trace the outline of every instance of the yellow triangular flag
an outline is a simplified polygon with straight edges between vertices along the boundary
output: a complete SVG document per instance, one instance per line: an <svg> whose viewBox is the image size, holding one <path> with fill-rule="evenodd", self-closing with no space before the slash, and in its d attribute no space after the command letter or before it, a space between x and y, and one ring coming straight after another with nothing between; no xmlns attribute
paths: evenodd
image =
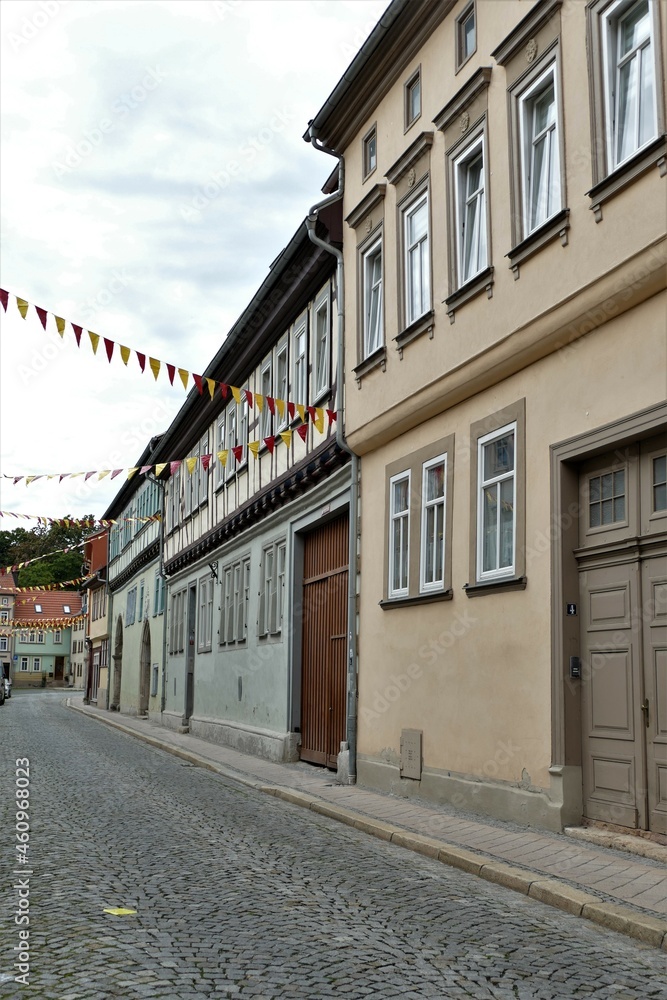
<svg viewBox="0 0 667 1000"><path fill-rule="evenodd" d="M156 380L157 380L161 365L160 361L149 356L149 364L152 371Z"/></svg>
<svg viewBox="0 0 667 1000"><path fill-rule="evenodd" d="M167 463L160 463L155 466L155 473L158 478L166 467Z"/></svg>
<svg viewBox="0 0 667 1000"><path fill-rule="evenodd" d="M99 342L100 336L94 332L88 331L89 336L94 354L96 354Z"/></svg>
<svg viewBox="0 0 667 1000"><path fill-rule="evenodd" d="M260 445L260 441L253 441L248 443L248 448L252 453L255 459L257 459Z"/></svg>
<svg viewBox="0 0 667 1000"><path fill-rule="evenodd" d="M285 401L281 399L275 399L275 404L278 410L278 412L281 422L284 417L285 413Z"/></svg>
<svg viewBox="0 0 667 1000"><path fill-rule="evenodd" d="M98 481L102 480L104 478L108 475L109 475L111 470L104 470L99 473L98 477Z"/></svg>
<svg viewBox="0 0 667 1000"><path fill-rule="evenodd" d="M84 474L83 472L75 472L77 473L65 474L70 476L70 478L75 478L80 476Z"/></svg>
<svg viewBox="0 0 667 1000"><path fill-rule="evenodd" d="M315 411L316 415L314 422L316 428L319 433L322 434L324 430L324 420L325 418L324 409L318 406Z"/></svg>
<svg viewBox="0 0 667 1000"><path fill-rule="evenodd" d="M128 469L127 476L127 480L129 480L137 473L138 469L138 467L133 467L135 468Z"/></svg>
<svg viewBox="0 0 667 1000"><path fill-rule="evenodd" d="M178 372L184 387L187 391L187 387L189 378L189 372L181 368L178 368Z"/></svg>
<svg viewBox="0 0 667 1000"><path fill-rule="evenodd" d="M198 459L196 455L195 457L190 457L186 459L186 465L188 469L189 474L192 475L197 464Z"/></svg>
<svg viewBox="0 0 667 1000"><path fill-rule="evenodd" d="M205 380L208 386L209 393L212 400L215 393L217 383L213 380L207 377L206 376Z"/></svg>
<svg viewBox="0 0 667 1000"><path fill-rule="evenodd" d="M292 431L290 430L280 432L280 436L287 447L289 448L291 444L292 436Z"/></svg>
<svg viewBox="0 0 667 1000"><path fill-rule="evenodd" d="M239 388L234 386L230 386L233 396L238 405L241 401L241 393Z"/></svg>
<svg viewBox="0 0 667 1000"><path fill-rule="evenodd" d="M65 328L65 321L63 318L56 316L55 320L58 332L62 338L63 337Z"/></svg>
<svg viewBox="0 0 667 1000"><path fill-rule="evenodd" d="M119 345L120 353L123 363L127 366L131 352L130 348L125 346Z"/></svg>
<svg viewBox="0 0 667 1000"><path fill-rule="evenodd" d="M16 300L19 311L23 319L25 320L29 304L27 301L22 299L17 296Z"/></svg>
<svg viewBox="0 0 667 1000"><path fill-rule="evenodd" d="M302 422L306 421L305 420L305 406L302 404L296 404L296 409Z"/></svg>
<svg viewBox="0 0 667 1000"><path fill-rule="evenodd" d="M217 457L223 467L227 466L226 465L228 454L228 450L221 450L217 452Z"/></svg>
<svg viewBox="0 0 667 1000"><path fill-rule="evenodd" d="M37 476L27 476L25 479L26 486L30 484L36 477Z"/></svg>
<svg viewBox="0 0 667 1000"><path fill-rule="evenodd" d="M264 400L264 396L258 393L254 393L254 401L257 408L259 412L263 412Z"/></svg>
<svg viewBox="0 0 667 1000"><path fill-rule="evenodd" d="M137 913L137 911L133 909L120 907L112 907L108 908L104 908L102 912L106 913L119 916L132 915Z"/></svg>

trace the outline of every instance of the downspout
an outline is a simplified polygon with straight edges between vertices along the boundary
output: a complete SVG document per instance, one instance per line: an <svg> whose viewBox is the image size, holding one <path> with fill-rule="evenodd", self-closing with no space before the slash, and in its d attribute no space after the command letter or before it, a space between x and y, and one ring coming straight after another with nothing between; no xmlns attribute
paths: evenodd
<svg viewBox="0 0 667 1000"><path fill-rule="evenodd" d="M319 142L311 124L309 135L311 143L315 149L336 157L339 163L337 191L310 208L306 222L309 238L315 244L335 256L337 261L336 281L337 289L338 342L337 359L337 399L336 441L339 447L351 456L351 490L349 540L348 607L348 670L347 739L349 755L348 784L355 784L357 776L357 613L356 600L357 578L357 547L360 461L358 455L349 447L344 435L344 396L345 392L344 363L344 271L342 251L316 236L316 225L320 210L342 199L344 191L344 160L343 155Z"/></svg>
<svg viewBox="0 0 667 1000"><path fill-rule="evenodd" d="M166 627L167 609L166 581L164 577L164 528L166 516L166 493L165 482L147 474L146 478L157 484L161 492L161 515L159 525L159 573L164 603L162 614L162 648L161 681L160 714L164 713L166 704L166 669L167 631Z"/></svg>

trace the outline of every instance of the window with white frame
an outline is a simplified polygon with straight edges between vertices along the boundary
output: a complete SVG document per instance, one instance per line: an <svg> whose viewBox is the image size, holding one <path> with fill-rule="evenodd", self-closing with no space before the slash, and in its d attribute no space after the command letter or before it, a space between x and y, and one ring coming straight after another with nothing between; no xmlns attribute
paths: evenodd
<svg viewBox="0 0 667 1000"><path fill-rule="evenodd" d="M406 327L430 310L430 280L428 198L427 191L423 193L403 210L405 283Z"/></svg>
<svg viewBox="0 0 667 1000"><path fill-rule="evenodd" d="M520 97L520 119L523 197L524 235L528 235L562 208L556 74L556 67L553 63Z"/></svg>
<svg viewBox="0 0 667 1000"><path fill-rule="evenodd" d="M206 462L201 460L206 456L209 456L209 433L207 429L202 436L199 442L198 449L199 454L198 467L198 502L200 505L206 503L208 496L209 468Z"/></svg>
<svg viewBox="0 0 667 1000"><path fill-rule="evenodd" d="M264 547L262 554L261 585L259 604L258 631L260 637L280 634L282 629L286 564L286 542L282 540Z"/></svg>
<svg viewBox="0 0 667 1000"><path fill-rule="evenodd" d="M279 344L276 350L276 364L275 391L276 399L280 399L285 404L281 413L276 405L276 428L280 430L286 427L288 423L288 415L286 403L289 395L288 384L288 345L286 340L281 344Z"/></svg>
<svg viewBox="0 0 667 1000"><path fill-rule="evenodd" d="M380 236L363 254L362 258L363 302L363 359L367 358L383 345L383 276L382 253L382 237Z"/></svg>
<svg viewBox="0 0 667 1000"><path fill-rule="evenodd" d="M169 486L168 525L168 530L171 530L180 524L181 499L182 462L178 466L170 477Z"/></svg>
<svg viewBox="0 0 667 1000"><path fill-rule="evenodd" d="M314 314L314 343L315 365L315 399L321 397L329 386L330 321L329 316L329 298L327 289L326 295L316 303Z"/></svg>
<svg viewBox="0 0 667 1000"><path fill-rule="evenodd" d="M363 179L365 180L370 174L374 172L377 166L377 130L374 124L362 139L362 147Z"/></svg>
<svg viewBox="0 0 667 1000"><path fill-rule="evenodd" d="M476 34L475 7L473 2L468 5L456 21L456 60L457 70L469 59L476 49Z"/></svg>
<svg viewBox="0 0 667 1000"><path fill-rule="evenodd" d="M22 656L20 660L20 672L24 672L28 671L29 663L29 658L26 656Z"/></svg>
<svg viewBox="0 0 667 1000"><path fill-rule="evenodd" d="M42 631L38 631L37 636L37 643L40 644L44 644L45 640L45 633Z"/></svg>
<svg viewBox="0 0 667 1000"><path fill-rule="evenodd" d="M226 450L227 444L225 429L226 429L226 412L224 409L219 415L216 422L215 439L216 443L215 454L213 460L215 464L214 485L216 488L221 485L224 480L224 468L218 458L217 453Z"/></svg>
<svg viewBox="0 0 667 1000"><path fill-rule="evenodd" d="M33 672L37 672L41 671L41 657L34 657L33 660Z"/></svg>
<svg viewBox="0 0 667 1000"><path fill-rule="evenodd" d="M248 427L248 405L247 400L244 396L239 404L233 403L227 411L227 430L228 452L226 471L228 477L232 476L245 462L247 457ZM234 447L241 447L241 451L238 461L233 452Z"/></svg>
<svg viewBox="0 0 667 1000"><path fill-rule="evenodd" d="M54 644L62 644L62 633L60 629L55 629L53 632L53 640Z"/></svg>
<svg viewBox="0 0 667 1000"><path fill-rule="evenodd" d="M27 640L31 643L35 643L37 640L37 633L34 629L29 632L29 640Z"/></svg>
<svg viewBox="0 0 667 1000"><path fill-rule="evenodd" d="M0 636L0 651L7 651L8 649L8 638L4 636Z"/></svg>
<svg viewBox="0 0 667 1000"><path fill-rule="evenodd" d="M602 20L605 87L605 106L609 165L612 170L657 136L655 43L653 17L649 0L634 2L618 0L604 12Z"/></svg>
<svg viewBox="0 0 667 1000"><path fill-rule="evenodd" d="M211 650L212 627L214 592L214 578L206 577L199 580L199 598L197 628L197 647L199 652Z"/></svg>
<svg viewBox="0 0 667 1000"><path fill-rule="evenodd" d="M29 634L27 630L21 630L20 635L20 641L23 642L28 642L29 640Z"/></svg>
<svg viewBox="0 0 667 1000"><path fill-rule="evenodd" d="M405 104L404 113L406 130L421 116L421 70L417 69L405 84L404 97Z"/></svg>
<svg viewBox="0 0 667 1000"><path fill-rule="evenodd" d="M9 611L5 610L4 610L0 612L0 623L4 624L8 623L9 619Z"/></svg>
<svg viewBox="0 0 667 1000"><path fill-rule="evenodd" d="M296 327L293 337L293 401L303 404L308 404L307 343L307 329L305 320Z"/></svg>
<svg viewBox="0 0 667 1000"><path fill-rule="evenodd" d="M389 540L389 577L388 594L390 598L400 597L408 595L409 573L410 486L410 471L392 477L389 486L390 495Z"/></svg>
<svg viewBox="0 0 667 1000"><path fill-rule="evenodd" d="M169 625L169 649L171 655L176 654L183 653L184 649L184 631L186 590L182 590L172 596L171 603L171 613Z"/></svg>
<svg viewBox="0 0 667 1000"><path fill-rule="evenodd" d="M156 570L154 584L153 616L155 616L163 613L165 601L165 580L158 569Z"/></svg>
<svg viewBox="0 0 667 1000"><path fill-rule="evenodd" d="M420 591L425 592L444 589L445 545L447 459L447 455L440 455L422 465L422 495L421 499L422 509L420 572Z"/></svg>
<svg viewBox="0 0 667 1000"><path fill-rule="evenodd" d="M230 646L245 643L247 639L248 605L249 599L250 571L250 560L248 556L229 565L224 568L222 578L223 590L221 605L219 641L221 646L225 645Z"/></svg>
<svg viewBox="0 0 667 1000"><path fill-rule="evenodd" d="M264 405L259 417L260 427L260 438L263 439L272 435L273 416L269 407L266 402L266 396L273 396L273 373L272 358L270 354L265 360L262 365L260 373L260 393L265 397Z"/></svg>
<svg viewBox="0 0 667 1000"><path fill-rule="evenodd" d="M145 584L144 580L141 580L139 589L139 593L137 609L137 621L142 621L144 617L144 600Z"/></svg>
<svg viewBox="0 0 667 1000"><path fill-rule="evenodd" d="M454 162L456 210L456 247L459 287L486 268L488 264L487 242L488 243L485 187L484 136L479 136Z"/></svg>
<svg viewBox="0 0 667 1000"><path fill-rule="evenodd" d="M480 581L513 575L515 567L516 510L516 423L512 423L478 439L478 479L479 483L477 541L478 563L478 577Z"/></svg>
<svg viewBox="0 0 667 1000"><path fill-rule="evenodd" d="M134 625L136 617L137 589L136 586L128 591L126 599L126 617L125 622L126 626Z"/></svg>

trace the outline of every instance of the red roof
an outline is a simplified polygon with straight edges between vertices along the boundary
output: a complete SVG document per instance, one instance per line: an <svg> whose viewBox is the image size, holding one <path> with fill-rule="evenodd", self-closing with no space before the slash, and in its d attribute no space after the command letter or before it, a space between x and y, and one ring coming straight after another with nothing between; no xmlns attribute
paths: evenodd
<svg viewBox="0 0 667 1000"><path fill-rule="evenodd" d="M11 573L6 573L0 572L0 591L5 592L15 592L16 589L13 577Z"/></svg>
<svg viewBox="0 0 667 1000"><path fill-rule="evenodd" d="M18 620L65 619L80 615L82 606L82 597L78 592L60 591L39 591L33 590L17 594L14 606L14 621ZM41 607L41 612L37 610L37 606ZM64 609L69 607L69 613Z"/></svg>

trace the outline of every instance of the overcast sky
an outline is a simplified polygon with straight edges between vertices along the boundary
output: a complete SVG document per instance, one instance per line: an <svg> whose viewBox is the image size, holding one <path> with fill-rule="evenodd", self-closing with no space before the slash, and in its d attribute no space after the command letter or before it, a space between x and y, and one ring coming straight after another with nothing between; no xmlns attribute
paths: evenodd
<svg viewBox="0 0 667 1000"><path fill-rule="evenodd" d="M165 375L142 374L134 354L126 370L117 355L108 363L102 344L94 357L86 332L78 349L69 324L61 341L51 316L45 333L32 307L23 322L16 307L14 294L110 339L200 374L308 211L336 161L309 147L300 137L387 6L386 0L81 0L74 2L4 0L0 3L2 136L0 165L2 225L1 286L11 293L0 336L1 471L13 476L133 467L151 436L167 429L186 396L182 386L171 388ZM91 478L15 485L0 479L0 510L51 517L102 515L123 481ZM0 528L33 527L36 522L4 518Z"/></svg>

